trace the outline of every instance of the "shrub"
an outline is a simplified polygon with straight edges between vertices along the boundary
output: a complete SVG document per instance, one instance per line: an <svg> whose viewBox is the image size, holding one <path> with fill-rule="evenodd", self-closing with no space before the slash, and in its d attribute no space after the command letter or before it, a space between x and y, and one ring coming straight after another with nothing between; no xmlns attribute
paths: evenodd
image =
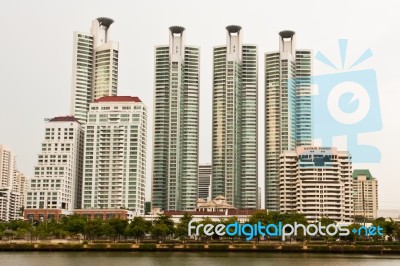
<svg viewBox="0 0 400 266"><path fill-rule="evenodd" d="M150 243L143 243L139 244L139 249L142 250L156 250L157 248L156 244Z"/></svg>
<svg viewBox="0 0 400 266"><path fill-rule="evenodd" d="M267 250L272 251L276 250L277 246L275 245L262 244L258 244L257 246L256 244L256 249L263 250Z"/></svg>
<svg viewBox="0 0 400 266"><path fill-rule="evenodd" d="M229 249L229 245L227 244L209 244L208 248L211 250L227 250Z"/></svg>
<svg viewBox="0 0 400 266"><path fill-rule="evenodd" d="M94 244L89 244L86 246L90 249L94 249L103 250L107 249L107 244L99 243L92 243Z"/></svg>
<svg viewBox="0 0 400 266"><path fill-rule="evenodd" d="M117 243L115 244L111 244L110 247L111 249L118 250L131 250L132 248L132 244L130 243Z"/></svg>

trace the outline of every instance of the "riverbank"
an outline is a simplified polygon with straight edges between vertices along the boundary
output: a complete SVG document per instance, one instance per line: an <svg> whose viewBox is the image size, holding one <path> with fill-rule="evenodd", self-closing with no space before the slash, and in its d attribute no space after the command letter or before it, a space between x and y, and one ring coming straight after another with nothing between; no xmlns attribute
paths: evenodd
<svg viewBox="0 0 400 266"><path fill-rule="evenodd" d="M268 243L256 244L252 243L246 244L229 244L223 243L201 244L166 244L144 243L137 244L127 243L98 243L76 244L60 243L56 244L38 243L0 243L0 251L60 251L108 251L145 252L234 252L298 252L321 253L339 253L378 254L400 254L400 245L387 243L383 245L379 244L319 244L266 244Z"/></svg>

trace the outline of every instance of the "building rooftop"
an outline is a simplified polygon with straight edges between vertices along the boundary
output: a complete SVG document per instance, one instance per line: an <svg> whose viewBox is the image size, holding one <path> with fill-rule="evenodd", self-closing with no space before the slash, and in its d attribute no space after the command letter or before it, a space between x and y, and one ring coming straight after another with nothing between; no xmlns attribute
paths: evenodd
<svg viewBox="0 0 400 266"><path fill-rule="evenodd" d="M226 27L226 30L230 33L239 33L241 29L241 26L237 25L230 25Z"/></svg>
<svg viewBox="0 0 400 266"><path fill-rule="evenodd" d="M197 208L206 208L225 209L236 209L236 208L229 204L227 202L225 197L221 195L219 195L210 201L206 201L203 199L198 199L197 202Z"/></svg>
<svg viewBox="0 0 400 266"><path fill-rule="evenodd" d="M279 35L283 38L292 38L293 35L295 35L295 32L290 30L285 30L280 32L279 31Z"/></svg>
<svg viewBox="0 0 400 266"><path fill-rule="evenodd" d="M181 26L171 26L170 28L169 26L169 31L170 29L171 33L176 34L182 34L185 30L185 28Z"/></svg>
<svg viewBox="0 0 400 266"><path fill-rule="evenodd" d="M100 23L100 24L105 26L108 27L114 22L114 20L110 18L106 17L98 17L97 19Z"/></svg>
<svg viewBox="0 0 400 266"><path fill-rule="evenodd" d="M105 96L100 98L99 98L95 100L94 99L94 103L107 102L142 102L139 97L125 96Z"/></svg>
<svg viewBox="0 0 400 266"><path fill-rule="evenodd" d="M57 116L59 117L55 117L49 120L49 122L76 122L81 123L73 116Z"/></svg>
<svg viewBox="0 0 400 266"><path fill-rule="evenodd" d="M366 179L369 180L373 179L373 178L369 170L367 169L354 169L353 172L353 176L352 174L353 179L357 179L358 176L366 176Z"/></svg>

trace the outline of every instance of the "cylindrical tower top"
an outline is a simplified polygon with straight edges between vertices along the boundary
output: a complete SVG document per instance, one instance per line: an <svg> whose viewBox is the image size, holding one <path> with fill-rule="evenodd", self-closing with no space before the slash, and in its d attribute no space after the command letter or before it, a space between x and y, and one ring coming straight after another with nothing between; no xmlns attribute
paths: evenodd
<svg viewBox="0 0 400 266"><path fill-rule="evenodd" d="M241 29L241 26L237 25L230 25L226 27L226 31L227 30L229 34L234 33L239 33Z"/></svg>
<svg viewBox="0 0 400 266"><path fill-rule="evenodd" d="M182 34L185 30L185 28L181 26L172 26L168 28L170 29L168 30L170 30L172 34Z"/></svg>
<svg viewBox="0 0 400 266"><path fill-rule="evenodd" d="M295 34L295 32L290 30L286 30L279 32L279 35L283 38L292 38Z"/></svg>
<svg viewBox="0 0 400 266"><path fill-rule="evenodd" d="M294 31L289 30L285 30L280 32L279 31L280 39L280 43L279 48L280 46L280 52L283 53L290 54L293 59L295 57L296 49L295 51L296 43L296 36Z"/></svg>
<svg viewBox="0 0 400 266"><path fill-rule="evenodd" d="M97 20L100 24L102 26L104 26L109 27L114 21L113 19L106 17L98 17Z"/></svg>

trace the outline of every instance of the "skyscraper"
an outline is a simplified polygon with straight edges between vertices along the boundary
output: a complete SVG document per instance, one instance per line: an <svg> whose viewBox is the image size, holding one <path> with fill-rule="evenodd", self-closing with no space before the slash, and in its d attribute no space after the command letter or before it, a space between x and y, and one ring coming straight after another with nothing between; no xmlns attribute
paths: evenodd
<svg viewBox="0 0 400 266"><path fill-rule="evenodd" d="M91 103L85 130L84 172L82 200L84 208L100 208L104 209L121 208L128 209L139 215L144 215L145 201L146 161L147 109L138 97L122 96L104 96Z"/></svg>
<svg viewBox="0 0 400 266"><path fill-rule="evenodd" d="M257 58L257 46L241 44L242 32L240 26L232 25L225 28L227 32L226 45L214 47L213 112L212 132L213 136L212 145L212 198L222 195L226 198L228 203L238 208L257 209L258 189L257 137L257 101L258 97Z"/></svg>
<svg viewBox="0 0 400 266"><path fill-rule="evenodd" d="M38 156L38 161L34 168L34 175L29 181L28 189L26 195L26 212L29 212L29 219L34 216L38 209L56 209L61 211L67 213L80 206L82 175L82 166L83 146L84 136L82 127L78 120L70 116L59 116L51 119L46 123L44 139L41 146L41 151Z"/></svg>
<svg viewBox="0 0 400 266"><path fill-rule="evenodd" d="M178 26L171 26L169 30L169 45L157 46L155 50L154 118L153 144L152 195L152 207L164 210L194 210L196 206L198 181L198 158L199 118L199 60L200 52L198 47L185 45L185 28Z"/></svg>
<svg viewBox="0 0 400 266"><path fill-rule="evenodd" d="M13 184L15 168L15 156L13 151L8 147L6 145L0 144L0 187L3 188L12 188Z"/></svg>
<svg viewBox="0 0 400 266"><path fill-rule="evenodd" d="M279 196L280 210L282 213L293 212L303 213L309 222L316 222L322 217L326 217L338 222L353 222L353 199L352 164L351 155L346 151L339 151L335 148L327 147L299 147L294 151L286 151L281 154L279 173L280 177L279 188Z"/></svg>
<svg viewBox="0 0 400 266"><path fill-rule="evenodd" d="M114 21L109 18L101 17L93 20L90 33L74 32L73 45L73 60L72 83L71 108L71 115L77 118L79 122L84 123L86 122L89 105L92 101L103 96L117 95L118 69L118 58L119 46L117 42L110 41L108 31L110 26Z"/></svg>
<svg viewBox="0 0 400 266"><path fill-rule="evenodd" d="M212 172L212 165L208 164L200 164L199 166L199 170L198 191L198 198L205 199L203 200L209 201L212 199L211 196L211 192Z"/></svg>
<svg viewBox="0 0 400 266"><path fill-rule="evenodd" d="M298 146L310 146L312 142L311 101L311 81L312 65L311 61L312 53L310 50L296 50L295 39L295 32L291 31L280 31L279 52L265 53L265 208L272 211L279 211L279 157L282 152L287 151L292 151Z"/></svg>
<svg viewBox="0 0 400 266"><path fill-rule="evenodd" d="M19 207L19 194L15 191L13 189L15 185L15 157L14 153L10 148L5 145L0 144L0 220L5 221L13 220L17 218L17 214Z"/></svg>

